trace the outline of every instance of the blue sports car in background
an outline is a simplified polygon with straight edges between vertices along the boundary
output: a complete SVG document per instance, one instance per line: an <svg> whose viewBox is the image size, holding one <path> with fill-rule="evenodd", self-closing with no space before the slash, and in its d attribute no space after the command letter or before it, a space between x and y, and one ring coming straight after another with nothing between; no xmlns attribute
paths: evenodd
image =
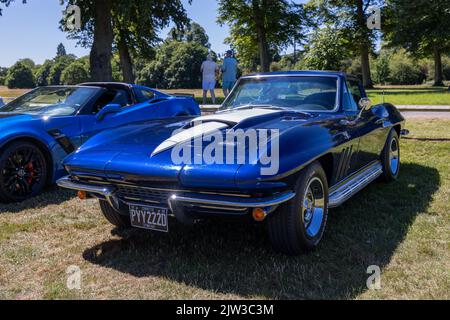
<svg viewBox="0 0 450 320"><path fill-rule="evenodd" d="M271 241L276 250L293 255L316 248L324 235L329 209L342 204L377 178L389 181L397 179L400 171L400 137L408 132L404 129L405 120L395 107L388 103L372 106L357 78L337 72L297 71L252 75L241 78L218 113L197 118L167 119L158 123L137 123L99 133L63 162L70 175L57 181L60 186L81 191L80 197L92 196L99 199L102 212L111 223L119 227L132 227L168 232L170 214L180 222L188 224L217 215L253 218L256 222L266 222ZM258 152L251 152L253 143L258 137Z"/></svg>
<svg viewBox="0 0 450 320"><path fill-rule="evenodd" d="M65 173L61 160L94 135L103 130L138 121L200 114L200 108L193 98L168 95L146 87L119 83L88 83L75 86L39 87L7 104L0 107L0 202L17 202L36 195L47 185L53 183Z"/></svg>

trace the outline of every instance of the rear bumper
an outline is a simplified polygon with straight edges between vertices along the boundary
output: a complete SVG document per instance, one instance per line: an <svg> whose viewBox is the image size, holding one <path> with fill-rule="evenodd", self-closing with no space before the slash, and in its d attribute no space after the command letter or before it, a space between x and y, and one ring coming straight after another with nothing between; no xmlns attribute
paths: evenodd
<svg viewBox="0 0 450 320"><path fill-rule="evenodd" d="M279 192L266 197L257 197L230 195L226 194L168 190L167 202L166 204L173 213L176 208L187 206L193 207L222 209L229 214L243 214L247 209L258 208L273 208L290 200L295 197L295 192L289 191ZM58 179L57 184L61 187L79 191L83 191L99 199L108 201L112 207L119 211L122 204L123 205L140 203L146 205L146 199L134 199L130 201L119 196L118 187L114 185L87 183L75 180L68 176Z"/></svg>

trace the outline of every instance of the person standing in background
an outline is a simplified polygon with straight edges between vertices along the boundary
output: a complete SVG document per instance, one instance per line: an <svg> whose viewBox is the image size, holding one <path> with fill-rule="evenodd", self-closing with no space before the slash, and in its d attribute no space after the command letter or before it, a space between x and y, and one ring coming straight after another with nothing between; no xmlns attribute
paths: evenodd
<svg viewBox="0 0 450 320"><path fill-rule="evenodd" d="M222 84L224 96L227 97L229 94L235 83L237 79L237 68L238 64L237 60L233 57L233 52L230 50L228 50L224 59L222 69L222 78L223 86Z"/></svg>
<svg viewBox="0 0 450 320"><path fill-rule="evenodd" d="M211 54L208 53L207 60L203 62L201 66L202 78L203 100L203 104L206 104L207 92L210 91L213 105L216 103L215 91L214 91L216 83L216 74L219 69L217 65L213 60Z"/></svg>

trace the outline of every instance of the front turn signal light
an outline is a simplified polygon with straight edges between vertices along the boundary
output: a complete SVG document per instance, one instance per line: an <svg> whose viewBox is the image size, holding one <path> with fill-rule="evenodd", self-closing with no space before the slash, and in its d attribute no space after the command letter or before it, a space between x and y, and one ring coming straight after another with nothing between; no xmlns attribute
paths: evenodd
<svg viewBox="0 0 450 320"><path fill-rule="evenodd" d="M88 197L87 198L87 193L84 191L78 191L77 194L78 198L82 200L86 200Z"/></svg>
<svg viewBox="0 0 450 320"><path fill-rule="evenodd" d="M264 209L260 208L255 208L252 213L253 219L258 222L260 222L264 221L267 216L267 213Z"/></svg>

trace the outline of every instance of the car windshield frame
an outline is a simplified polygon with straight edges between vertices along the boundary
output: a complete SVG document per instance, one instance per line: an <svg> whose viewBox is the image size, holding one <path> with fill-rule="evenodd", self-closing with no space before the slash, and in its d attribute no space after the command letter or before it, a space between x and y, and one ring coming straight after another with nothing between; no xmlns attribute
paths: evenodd
<svg viewBox="0 0 450 320"><path fill-rule="evenodd" d="M273 104L268 104L271 106L278 108L295 111L302 112L329 113L334 113L339 111L341 98L341 90L342 80L339 75L331 74L275 74L273 75L258 75L244 76L237 82L232 91L224 101L219 110L221 112L225 111L229 111L236 110L240 108L248 108L261 106L264 107L268 107L267 103L255 104L228 105L232 99L235 99L234 94L241 84L245 81L250 80L260 79L262 80L272 78L332 78L336 80L336 97L335 104L333 109L325 110L310 110Z"/></svg>
<svg viewBox="0 0 450 320"><path fill-rule="evenodd" d="M0 112L48 116L54 117L63 116L72 116L78 114L89 102L93 97L99 93L102 89L97 87L71 86L48 86L44 87L39 87L32 90L17 98L1 107L0 108ZM35 105L35 107L29 106L24 107L28 103L33 102L38 105L40 102L32 101L41 96L43 97L52 95L59 91L65 90L71 90L72 92L64 96L64 103L56 103L42 102L42 106ZM73 101L81 103L76 103L66 106L67 109L74 109L70 112L52 113L51 111L56 109L58 105L62 107L65 105L66 99L77 91L86 91L83 96L77 98L81 101Z"/></svg>

